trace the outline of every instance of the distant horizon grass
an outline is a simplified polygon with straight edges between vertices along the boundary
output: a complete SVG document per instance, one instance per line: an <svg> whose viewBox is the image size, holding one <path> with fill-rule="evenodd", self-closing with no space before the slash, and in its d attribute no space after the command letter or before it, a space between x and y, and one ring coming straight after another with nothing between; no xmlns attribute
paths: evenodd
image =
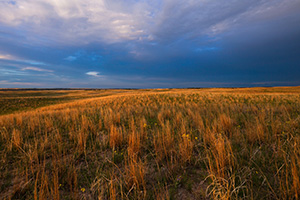
<svg viewBox="0 0 300 200"><path fill-rule="evenodd" d="M151 89L127 90L123 89L103 90L18 90L0 91L0 199L167 199L300 199L300 87L281 87L263 88L214 88L192 89Z"/></svg>

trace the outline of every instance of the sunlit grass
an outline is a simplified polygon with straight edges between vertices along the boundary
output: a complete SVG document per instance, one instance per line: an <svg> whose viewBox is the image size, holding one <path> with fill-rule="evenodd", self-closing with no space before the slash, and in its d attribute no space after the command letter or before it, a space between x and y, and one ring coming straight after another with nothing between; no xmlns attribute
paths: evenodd
<svg viewBox="0 0 300 200"><path fill-rule="evenodd" d="M76 98L72 102L42 107L34 110L0 116L0 199L204 199L298 199L300 194L300 147L300 87L291 88L215 89L131 90L107 90L105 96L95 92L87 99Z"/></svg>

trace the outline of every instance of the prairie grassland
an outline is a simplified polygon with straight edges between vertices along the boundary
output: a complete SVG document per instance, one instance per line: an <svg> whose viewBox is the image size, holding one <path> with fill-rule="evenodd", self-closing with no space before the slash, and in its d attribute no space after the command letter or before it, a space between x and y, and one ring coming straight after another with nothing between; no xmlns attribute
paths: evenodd
<svg viewBox="0 0 300 200"><path fill-rule="evenodd" d="M141 90L112 92L109 96L92 98L43 107L35 110L0 116L0 199L151 199L300 199L300 87L285 88L203 89Z"/></svg>
<svg viewBox="0 0 300 200"><path fill-rule="evenodd" d="M130 90L70 90L33 90L11 89L2 89L0 92L0 115L29 110L32 110L40 107L67 102L74 101L74 100L90 98L95 97L106 96L119 93L120 92L124 93L125 92L130 92Z"/></svg>

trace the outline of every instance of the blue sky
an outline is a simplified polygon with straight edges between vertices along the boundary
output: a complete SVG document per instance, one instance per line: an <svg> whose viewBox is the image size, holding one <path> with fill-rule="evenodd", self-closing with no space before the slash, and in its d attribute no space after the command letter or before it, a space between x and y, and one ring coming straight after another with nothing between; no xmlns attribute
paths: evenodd
<svg viewBox="0 0 300 200"><path fill-rule="evenodd" d="M156 88L179 87L222 87L277 86L300 85L300 0L229 0L225 1L215 0L82 0L0 0L0 88L46 88L61 87L122 88Z"/></svg>

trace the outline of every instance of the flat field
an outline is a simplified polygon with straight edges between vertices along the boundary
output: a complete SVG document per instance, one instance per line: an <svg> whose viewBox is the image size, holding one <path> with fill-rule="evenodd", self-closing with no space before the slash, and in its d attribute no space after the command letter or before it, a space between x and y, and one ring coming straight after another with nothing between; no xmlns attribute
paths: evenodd
<svg viewBox="0 0 300 200"><path fill-rule="evenodd" d="M116 90L0 90L0 199L155 199L300 199L300 87L279 87L277 88L197 89Z"/></svg>

